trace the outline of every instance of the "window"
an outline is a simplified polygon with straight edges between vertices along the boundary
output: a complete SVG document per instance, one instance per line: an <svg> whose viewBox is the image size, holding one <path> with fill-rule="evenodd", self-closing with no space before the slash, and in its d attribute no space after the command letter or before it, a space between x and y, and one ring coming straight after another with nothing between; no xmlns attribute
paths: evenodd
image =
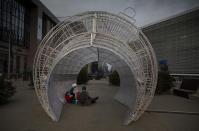
<svg viewBox="0 0 199 131"><path fill-rule="evenodd" d="M55 22L52 21L50 17L49 17L44 13L43 12L42 23L42 37L44 37L50 29L54 27L56 25Z"/></svg>
<svg viewBox="0 0 199 131"><path fill-rule="evenodd" d="M26 44L29 44L29 32L27 31L25 31L25 25L24 23L25 19L25 15L28 16L30 12L29 11L25 11L27 10L24 5L14 0L0 0L0 40L7 41L8 43L9 39L13 40L15 44L22 46L28 47L30 46Z"/></svg>
<svg viewBox="0 0 199 131"><path fill-rule="evenodd" d="M47 17L43 12L42 25L42 38L46 35L47 31Z"/></svg>

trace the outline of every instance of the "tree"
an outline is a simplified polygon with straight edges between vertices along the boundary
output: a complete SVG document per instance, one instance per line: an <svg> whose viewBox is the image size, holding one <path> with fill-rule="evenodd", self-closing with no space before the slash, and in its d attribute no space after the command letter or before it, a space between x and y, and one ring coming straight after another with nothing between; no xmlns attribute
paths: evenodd
<svg viewBox="0 0 199 131"><path fill-rule="evenodd" d="M77 80L77 84L86 84L88 81L88 77L87 66L83 68L82 68L79 74L78 75Z"/></svg>
<svg viewBox="0 0 199 131"><path fill-rule="evenodd" d="M120 78L118 73L116 72L118 71L113 71L113 73L109 75L109 83L113 84L111 85L115 85L119 86L120 84Z"/></svg>
<svg viewBox="0 0 199 131"><path fill-rule="evenodd" d="M2 76L0 76L0 104L4 104L7 103L10 97L13 96L16 91L16 89L13 85L12 87L12 83L8 81L5 81L4 77Z"/></svg>

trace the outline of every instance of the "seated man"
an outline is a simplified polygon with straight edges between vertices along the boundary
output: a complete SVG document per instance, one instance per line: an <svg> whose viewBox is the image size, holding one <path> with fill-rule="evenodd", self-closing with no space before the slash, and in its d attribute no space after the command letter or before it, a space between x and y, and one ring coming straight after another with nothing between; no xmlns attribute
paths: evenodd
<svg viewBox="0 0 199 131"><path fill-rule="evenodd" d="M81 92L79 97L79 101L81 105L89 105L97 102L95 101L100 97L96 97L94 98L90 97L87 91L86 92L86 88L84 85L82 88L82 92Z"/></svg>

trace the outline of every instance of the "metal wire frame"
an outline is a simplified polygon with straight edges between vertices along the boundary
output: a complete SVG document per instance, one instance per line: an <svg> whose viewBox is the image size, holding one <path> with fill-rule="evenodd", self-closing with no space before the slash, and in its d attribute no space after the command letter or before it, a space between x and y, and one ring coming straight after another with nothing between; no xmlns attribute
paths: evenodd
<svg viewBox="0 0 199 131"><path fill-rule="evenodd" d="M99 49L100 54L99 59L113 65L120 75L121 81L120 89L115 97L119 101L124 104L129 108L123 122L126 125L133 121L136 121L143 113L147 108L153 98L157 81L157 66L155 54L148 40L142 32L131 22L121 16L101 11L89 11L71 17L62 22L61 22L48 32L38 47L34 60L33 75L35 89L39 100L42 106L46 112L54 121L58 121L61 114L63 103L60 102L60 98L56 95L57 88L53 83L57 83L58 76L62 76L65 75L72 79L65 82L68 84L76 79L72 77L78 74L81 68L88 63L98 60L98 57L96 49Z"/></svg>

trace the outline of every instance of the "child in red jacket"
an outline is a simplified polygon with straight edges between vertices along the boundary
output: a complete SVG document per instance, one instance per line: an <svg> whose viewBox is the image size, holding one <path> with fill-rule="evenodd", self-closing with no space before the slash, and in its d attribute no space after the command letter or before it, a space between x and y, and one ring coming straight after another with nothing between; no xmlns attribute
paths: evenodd
<svg viewBox="0 0 199 131"><path fill-rule="evenodd" d="M72 103L72 99L71 99L69 91L67 91L65 95L65 99L67 103Z"/></svg>

